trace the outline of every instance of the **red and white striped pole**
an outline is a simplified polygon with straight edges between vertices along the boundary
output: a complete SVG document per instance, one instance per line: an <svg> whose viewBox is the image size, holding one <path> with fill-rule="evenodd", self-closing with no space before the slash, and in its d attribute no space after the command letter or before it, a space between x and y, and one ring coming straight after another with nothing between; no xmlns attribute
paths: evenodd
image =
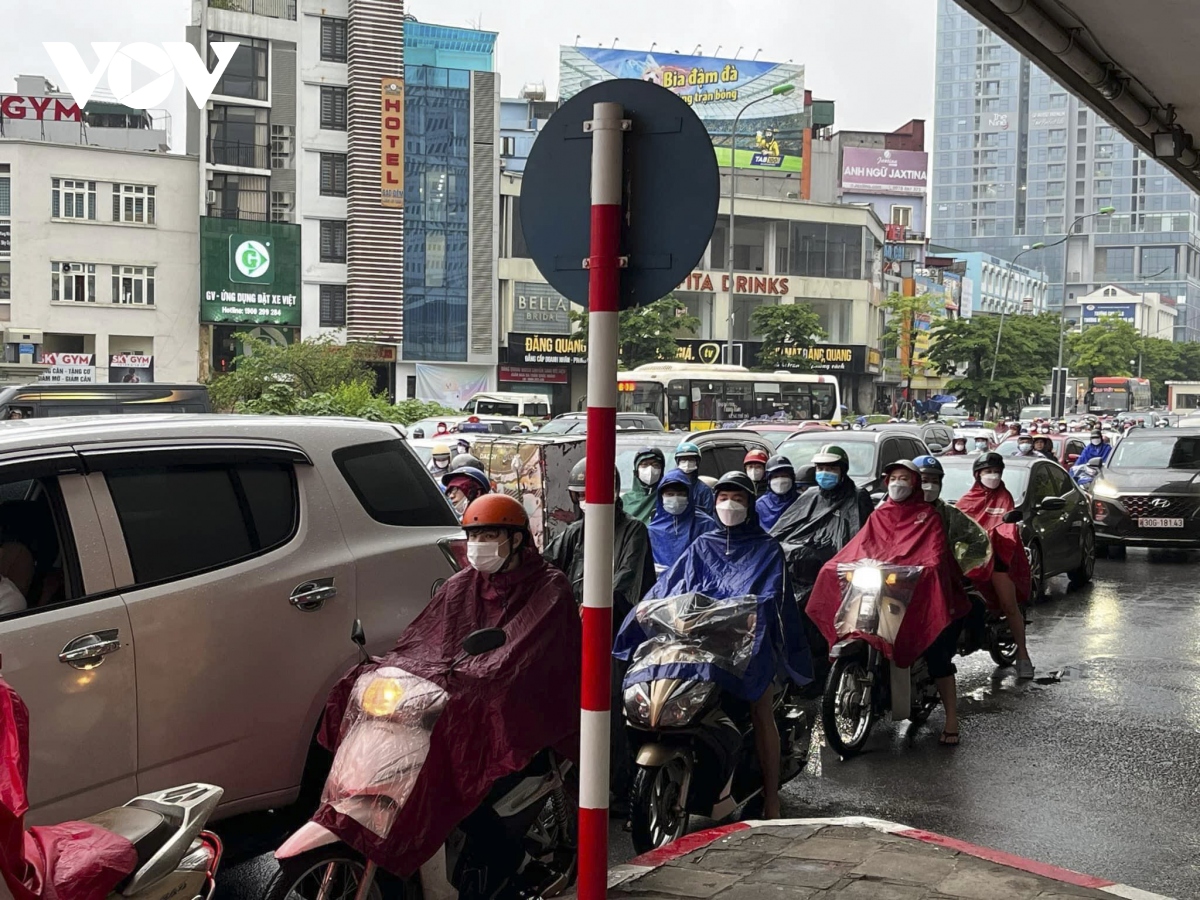
<svg viewBox="0 0 1200 900"><path fill-rule="evenodd" d="M608 843L610 696L612 633L612 605L618 318L620 287L620 228L622 195L623 106L617 102L594 103L593 120L584 127L592 133L591 222L589 269L587 456L585 491L587 523L584 546L584 597L583 601L580 783L577 897L581 900L602 900L606 895Z"/></svg>

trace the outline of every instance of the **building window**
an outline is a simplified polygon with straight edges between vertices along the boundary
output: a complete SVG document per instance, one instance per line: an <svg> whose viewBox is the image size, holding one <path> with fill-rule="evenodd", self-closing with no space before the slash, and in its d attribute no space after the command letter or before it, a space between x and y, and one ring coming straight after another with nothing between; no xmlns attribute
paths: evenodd
<svg viewBox="0 0 1200 900"><path fill-rule="evenodd" d="M344 263L346 259L346 222L342 220L325 220L320 222L320 261L325 262Z"/></svg>
<svg viewBox="0 0 1200 900"><path fill-rule="evenodd" d="M294 192L271 192L271 222L291 222L292 212L294 208Z"/></svg>
<svg viewBox="0 0 1200 900"><path fill-rule="evenodd" d="M112 202L113 222L153 225L155 221L155 188L151 186L124 184L114 184Z"/></svg>
<svg viewBox="0 0 1200 900"><path fill-rule="evenodd" d="M88 182L68 179L52 179L52 218L96 220L96 182L92 181Z"/></svg>
<svg viewBox="0 0 1200 900"><path fill-rule="evenodd" d="M11 214L10 197L10 177L0 177L0 216L6 217Z"/></svg>
<svg viewBox="0 0 1200 900"><path fill-rule="evenodd" d="M52 301L96 302L96 265L90 264L53 262L51 266L52 270Z"/></svg>
<svg viewBox="0 0 1200 900"><path fill-rule="evenodd" d="M11 261L7 260L0 260L0 300L11 300Z"/></svg>
<svg viewBox="0 0 1200 900"><path fill-rule="evenodd" d="M294 136L294 126L287 125L271 124L271 169L292 169L293 142Z"/></svg>
<svg viewBox="0 0 1200 900"><path fill-rule="evenodd" d="M320 87L320 127L324 129L345 131L347 127L347 87L327 86Z"/></svg>
<svg viewBox="0 0 1200 900"><path fill-rule="evenodd" d="M321 17L321 44L320 57L322 61L327 61L343 63L347 61L347 20L339 18Z"/></svg>
<svg viewBox="0 0 1200 900"><path fill-rule="evenodd" d="M208 215L213 217L267 221L269 180L266 176L215 172L210 176Z"/></svg>
<svg viewBox="0 0 1200 900"><path fill-rule="evenodd" d="M346 197L346 172L347 158L345 154L320 153L320 194L324 196Z"/></svg>
<svg viewBox="0 0 1200 900"><path fill-rule="evenodd" d="M214 90L215 95L263 101L268 100L268 63L269 41L242 36L209 32L208 70L213 72L218 62L211 44L218 42L238 42L238 47Z"/></svg>
<svg viewBox="0 0 1200 900"><path fill-rule="evenodd" d="M113 302L123 304L154 305L154 267L124 266L113 266L112 282Z"/></svg>
<svg viewBox="0 0 1200 900"><path fill-rule="evenodd" d="M250 168L265 169L269 167L268 117L270 110L250 107L214 105L209 114L209 162L214 164Z"/></svg>
<svg viewBox="0 0 1200 900"><path fill-rule="evenodd" d="M346 290L345 285L320 285L319 321L320 327L344 327L346 323Z"/></svg>
<svg viewBox="0 0 1200 900"><path fill-rule="evenodd" d="M514 136L501 137L501 149L500 156L503 158L510 158L516 156L515 140Z"/></svg>
<svg viewBox="0 0 1200 900"><path fill-rule="evenodd" d="M911 226L913 207L909 206L892 205L890 209L890 224L902 226L907 229Z"/></svg>

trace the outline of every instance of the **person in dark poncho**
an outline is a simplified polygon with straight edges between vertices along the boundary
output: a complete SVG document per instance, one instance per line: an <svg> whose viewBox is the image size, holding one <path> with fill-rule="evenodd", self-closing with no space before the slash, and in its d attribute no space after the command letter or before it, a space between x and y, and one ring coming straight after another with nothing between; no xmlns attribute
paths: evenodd
<svg viewBox="0 0 1200 900"><path fill-rule="evenodd" d="M664 568L670 567L700 535L717 527L715 519L695 507L690 490L691 483L686 474L679 470L672 470L665 475L659 485L655 512L649 526L651 546L655 565Z"/></svg>
<svg viewBox="0 0 1200 900"><path fill-rule="evenodd" d="M385 835L380 836L326 805L313 819L388 872L408 878L439 849L460 822L468 836L458 870L487 882L489 898L509 881L525 856L521 842L505 835L501 821L484 801L499 778L521 771L546 747L578 759L581 626L568 578L541 557L531 539L527 515L517 499L492 492L473 501L463 516L469 566L447 580L386 656L351 670L330 693L318 738L324 747L335 750L351 692L359 676L380 667L396 667L445 689L450 698L431 732L429 751L412 788ZM449 672L466 636L483 628L501 628L507 642L497 650L461 661Z"/></svg>
<svg viewBox="0 0 1200 900"><path fill-rule="evenodd" d="M729 472L716 484L715 493L719 527L692 540L649 592L647 598L663 598L695 591L717 600L753 595L759 598L763 617L768 622L765 640L751 662L741 683L739 698L751 704L757 753L764 775L764 816L770 818L779 817L780 740L772 708L774 679L786 677L803 686L811 680L811 664L780 545L759 526L754 504L755 484L742 472ZM613 651L619 659L628 660L647 636L633 613L623 623Z"/></svg>
<svg viewBox="0 0 1200 900"><path fill-rule="evenodd" d="M664 452L658 448L646 447L638 451L633 460L633 478L630 488L621 498L624 509L627 515L648 525L656 510L657 490L666 470Z"/></svg>
<svg viewBox="0 0 1200 900"><path fill-rule="evenodd" d="M710 516L714 515L714 497L712 489L700 479L699 470L701 455L699 447L692 442L686 441L679 444L674 455L677 468L687 475L690 488L689 495L694 507Z"/></svg>
<svg viewBox="0 0 1200 900"><path fill-rule="evenodd" d="M757 499L756 508L760 524L768 532L783 514L800 496L800 488L797 482L795 469L787 457L777 455L770 458L766 465L767 492Z"/></svg>

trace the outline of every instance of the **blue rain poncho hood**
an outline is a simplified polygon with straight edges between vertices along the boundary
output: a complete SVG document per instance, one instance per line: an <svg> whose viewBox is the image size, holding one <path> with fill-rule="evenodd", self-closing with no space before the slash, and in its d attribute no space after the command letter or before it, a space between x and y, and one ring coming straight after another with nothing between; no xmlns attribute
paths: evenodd
<svg viewBox="0 0 1200 900"><path fill-rule="evenodd" d="M757 500L755 506L756 514L763 529L769 531L783 514L800 496L800 492L795 483L796 479L793 473L793 484L790 490L783 494L777 494L770 489Z"/></svg>
<svg viewBox="0 0 1200 900"><path fill-rule="evenodd" d="M685 550L699 536L718 527L716 521L709 515L699 510L692 493L692 484L688 475L677 469L673 469L665 474L659 483L656 494L655 511L649 525L651 546L655 565L669 567L678 560ZM672 484L689 488L688 509L680 516L673 516L664 509L662 501L662 490Z"/></svg>

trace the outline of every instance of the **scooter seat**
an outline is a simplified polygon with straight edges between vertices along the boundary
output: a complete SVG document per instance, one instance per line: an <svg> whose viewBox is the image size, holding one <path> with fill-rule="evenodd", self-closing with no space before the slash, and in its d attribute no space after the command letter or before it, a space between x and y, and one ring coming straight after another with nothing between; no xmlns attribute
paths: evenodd
<svg viewBox="0 0 1200 900"><path fill-rule="evenodd" d="M86 822L105 829L128 839L136 849L139 869L143 867L167 842L175 832L175 828L163 814L144 809L133 807L120 807L110 809L84 820Z"/></svg>

